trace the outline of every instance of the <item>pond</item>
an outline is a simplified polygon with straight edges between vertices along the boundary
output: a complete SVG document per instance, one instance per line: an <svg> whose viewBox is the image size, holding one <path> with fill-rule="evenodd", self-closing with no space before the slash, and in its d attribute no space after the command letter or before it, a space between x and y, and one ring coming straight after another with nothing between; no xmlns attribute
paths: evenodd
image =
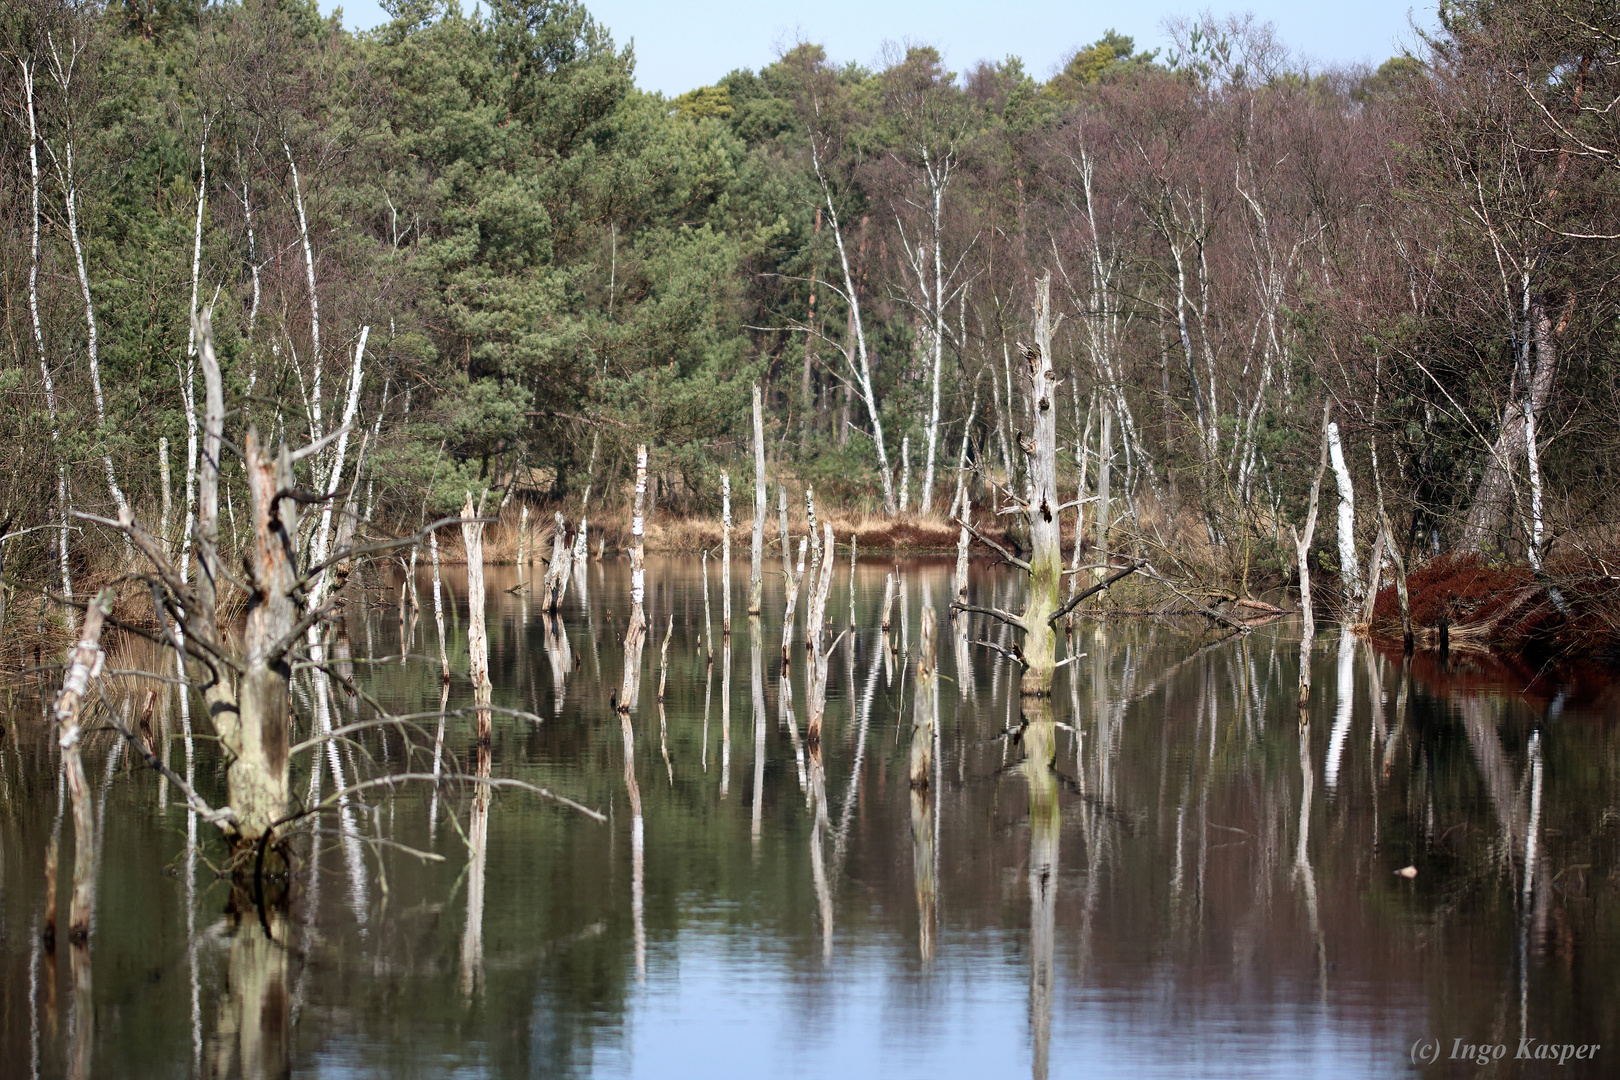
<svg viewBox="0 0 1620 1080"><path fill-rule="evenodd" d="M74 843L37 677L7 699L0 777L0 1067L4 1076L627 1077L1375 1076L1456 1075L1546 1075L1548 1047L1567 1058L1557 1075L1614 1075L1620 1068L1620 727L1608 692L1501 678L1466 656L1403 658L1328 626L1316 639L1309 724L1297 720L1298 620L1217 641L1201 622L1088 613L1063 641L1049 724L1022 725L1014 664L978 641L1010 645L997 627L949 621L950 564L931 559L840 565L827 609L837 631L822 743L808 748L803 625L782 663L783 576L766 576L763 620L746 617L747 562L734 565L731 636L722 635L718 563L650 556L641 695L625 725L612 709L629 606L629 564L608 558L578 572L554 623L511 566L487 570L494 719L488 774L545 787L606 815L601 823L519 787L479 788L467 674L465 571L446 566L447 652L455 676L443 696L428 575L418 576L423 613L401 618L399 578L356 582L332 650L344 679L295 673L295 735L370 718L369 698L410 719L297 755L293 788L303 802L391 773L438 773L442 779L360 789L309 826L289 909L261 917L233 902L218 835L105 727L86 738L86 764L104 842L89 946L42 945L49 843L69 866ZM112 701L135 718L152 688L154 744L215 806L224 802L223 768L198 702L182 702L171 685L111 674ZM907 783L923 605L939 611L939 745L926 791ZM1018 608L1019 583L1007 570L974 566L974 601ZM107 664L173 672L172 661L127 644ZM891 631L878 625L889 575L897 585Z"/></svg>

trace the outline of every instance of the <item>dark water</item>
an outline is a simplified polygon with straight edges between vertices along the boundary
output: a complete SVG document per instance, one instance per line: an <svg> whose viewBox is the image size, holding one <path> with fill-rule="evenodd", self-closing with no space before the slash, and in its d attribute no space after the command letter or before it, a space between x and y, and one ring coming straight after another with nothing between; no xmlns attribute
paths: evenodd
<svg viewBox="0 0 1620 1080"><path fill-rule="evenodd" d="M304 842L310 861L286 916L234 915L218 837L104 731L87 739L87 764L104 840L90 947L42 949L45 846L60 816L57 759L36 698L13 694L0 759L0 1076L197 1076L1157 1076L1620 1075L1620 747L1612 698L1507 680L1464 658L1402 660L1328 628L1317 639L1310 727L1296 723L1297 621L1212 646L1197 626L1132 618L1081 622L1045 723L1023 730L1010 664L942 620L936 781L919 797L907 785L913 678L924 596L944 612L950 567L936 562L863 562L855 582L856 631L836 647L820 758L806 750L803 649L781 679L781 576L766 579L763 626L746 618L746 564L737 564L730 648L721 644L718 566L710 563L716 663L705 664L703 580L697 561L650 559L642 694L630 722L642 824L633 819L622 730L607 697L621 682L629 574L624 562L591 563L553 632L506 568L489 571L494 703L533 716L496 715L490 774L548 786L609 815L602 825L522 791L501 788L485 801L466 783L369 788L323 816ZM396 593L377 582L352 604L334 652L360 689L415 719L413 728L362 731L328 755L299 754L293 788L306 801L387 772L474 773L462 569L450 567L452 685L443 726L431 600L402 653ZM220 805L224 773L206 727L160 696L154 720L172 765ZM371 715L340 683L299 672L297 736ZM1516 1059L1522 1041L1602 1047L1563 1065ZM888 654L876 625L887 572L904 581ZM974 597L1019 606L1005 573L981 571ZM837 627L849 622L848 570L840 567L828 609ZM1454 1058L1469 1043L1505 1049L1489 1067ZM657 704L660 646L673 613L665 702ZM119 707L137 710L144 689L113 676ZM64 927L72 815L61 826ZM157 662L133 649L111 666Z"/></svg>

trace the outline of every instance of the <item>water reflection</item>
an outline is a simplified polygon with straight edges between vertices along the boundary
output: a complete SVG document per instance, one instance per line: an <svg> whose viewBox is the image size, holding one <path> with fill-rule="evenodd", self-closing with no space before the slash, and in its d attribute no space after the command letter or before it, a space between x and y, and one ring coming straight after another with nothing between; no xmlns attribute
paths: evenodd
<svg viewBox="0 0 1620 1080"><path fill-rule="evenodd" d="M649 665L618 636L630 611L628 566L609 558L553 617L489 568L490 698L481 700L467 677L465 596L445 605L446 654L453 678L442 682L436 647L395 642L412 620L351 611L353 650L341 634L330 643L331 670L301 670L296 677L294 742L369 716L346 682L417 718L409 728L353 730L301 757L295 779L301 805L329 802L300 849L308 852L293 904L230 913L231 897L209 872L215 852L160 776L132 768L99 733L87 737L86 757L106 835L93 948L77 968L68 949L46 952L44 850L57 820L58 761L34 703L18 704L0 749L0 1061L37 1062L39 1075L665 1075L700 1061L714 1077L793 1069L809 1074L1072 1075L1103 1063L1148 1075L1388 1075L1410 1069L1409 1048L1421 1036L1620 1043L1620 1002L1608 973L1619 958L1614 805L1620 801L1620 739L1609 700L1583 688L1507 682L1461 654L1405 660L1328 626L1308 655L1317 668L1302 728L1296 702L1298 632L1284 622L1235 639L1175 621L1079 619L1051 700L1020 700L1015 664L977 642L1011 645L996 625L935 619L937 677L951 688L919 691L918 665L929 652L928 606L942 612L953 588L947 564L859 564L853 581L856 630L828 644L824 731L816 744L798 721L808 717L810 665L776 664L785 591L769 586L744 659L724 636L709 656L711 592L701 562L653 558L645 566L664 700L610 713L608 700ZM184 698L158 696L153 742L203 791L221 782L210 732L193 724ZM549 786L611 814L599 826L522 793L455 781L503 777ZM975 567L968 585L976 603L1017 607L1013 574ZM444 783L393 790L358 787L390 770L418 769ZM731 716L748 710L733 779ZM921 743L908 737L925 702L936 716ZM492 715L491 741L477 746L475 708ZM926 785L915 785L911 748L927 749ZM1602 1075L1607 1066L1570 1063L1568 1075ZM145 688L117 703L134 716Z"/></svg>

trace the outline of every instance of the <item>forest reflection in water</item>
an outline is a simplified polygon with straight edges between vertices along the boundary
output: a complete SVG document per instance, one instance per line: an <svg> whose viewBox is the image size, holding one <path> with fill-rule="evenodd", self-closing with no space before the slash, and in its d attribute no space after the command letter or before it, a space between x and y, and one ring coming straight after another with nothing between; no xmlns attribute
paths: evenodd
<svg viewBox="0 0 1620 1080"><path fill-rule="evenodd" d="M614 714L609 692L621 692L629 571L613 559L580 567L554 619L512 567L488 568L493 742L476 746L467 671L465 575L447 566L446 652L456 677L442 685L435 622L400 603L398 580L360 582L332 648L339 676L297 674L295 743L365 718L371 695L409 723L354 731L299 754L293 788L304 802L395 772L443 779L356 791L314 822L286 911L233 903L208 828L104 731L87 736L85 755L104 843L90 940L44 946L46 847L74 850L38 691L12 695L0 757L0 1057L7 1075L283 1076L904 1074L1057 1077L1101 1070L1147 1075L1383 1075L1408 1069L1417 1039L1508 1045L1503 1075L1537 1075L1536 1063L1512 1060L1520 1039L1604 1046L1595 1059L1566 1064L1571 1075L1609 1075L1620 1047L1615 894L1620 881L1616 706L1607 694L1511 681L1462 656L1403 660L1329 627L1318 637L1309 724L1295 719L1299 628L1285 621L1219 644L1185 621L1091 617L1076 624L1051 700L1020 700L1011 661L975 643L1001 631L948 619L949 563L863 560L848 594L843 566L827 610L836 629L855 626L833 649L822 739L808 739L803 626L782 662L783 578L766 577L764 615L719 627L718 574L695 559L648 559L647 636L632 712ZM160 753L216 805L224 799L219 757L192 705L160 686L150 724ZM938 612L936 716L927 788L908 783L924 605ZM600 825L520 790L461 783L466 774L542 785L604 812ZM982 566L972 576L974 601L1019 607L1013 577ZM115 707L137 714L149 684L113 675ZM108 666L133 669L149 658L131 645ZM889 591L897 604L888 633L879 626Z"/></svg>

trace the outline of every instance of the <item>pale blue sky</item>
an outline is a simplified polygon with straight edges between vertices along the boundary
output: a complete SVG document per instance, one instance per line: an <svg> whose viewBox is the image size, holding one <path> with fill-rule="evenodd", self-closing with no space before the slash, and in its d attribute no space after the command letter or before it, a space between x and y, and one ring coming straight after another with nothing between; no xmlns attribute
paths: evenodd
<svg viewBox="0 0 1620 1080"><path fill-rule="evenodd" d="M736 67L758 68L771 62L782 48L800 39L823 43L832 59L879 66L886 43L930 44L940 49L952 70L963 71L982 59L999 60L1010 54L1021 57L1030 73L1044 80L1075 47L1094 41L1110 28L1135 37L1138 48L1163 48L1169 43L1162 26L1167 17L1196 14L1204 5L1163 0L1131 4L940 0L822 0L797 7L722 0L587 0L587 7L620 44L633 41L637 58L636 81L642 87L672 96L714 81ZM1275 25L1281 42L1317 66L1366 62L1375 65L1414 41L1411 18L1427 29L1435 26L1435 2L1414 6L1410 0L1255 0L1214 12L1247 11ZM355 30L373 27L387 18L374 0L344 2L344 23ZM331 0L320 0L324 12L338 5ZM470 11L475 0L461 0Z"/></svg>

